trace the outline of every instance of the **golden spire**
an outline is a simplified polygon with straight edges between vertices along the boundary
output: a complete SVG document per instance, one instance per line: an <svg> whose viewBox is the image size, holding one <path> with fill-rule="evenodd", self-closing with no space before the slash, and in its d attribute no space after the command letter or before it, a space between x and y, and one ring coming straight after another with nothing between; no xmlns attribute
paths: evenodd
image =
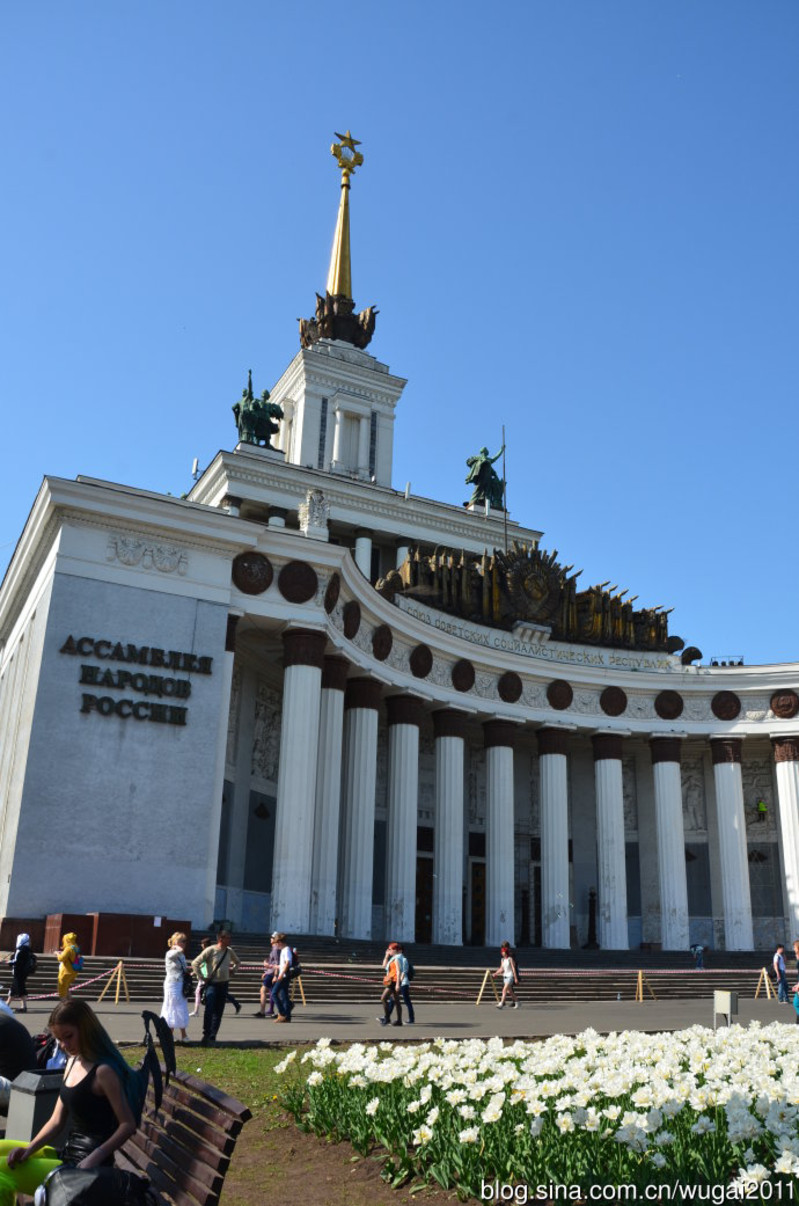
<svg viewBox="0 0 799 1206"><path fill-rule="evenodd" d="M355 149L361 143L352 137L348 129L344 136L336 132L335 136L339 141L331 145L331 154L335 157L342 174L340 202L327 282L326 291L332 297L341 296L352 297L349 208L350 175L364 162L363 155Z"/></svg>

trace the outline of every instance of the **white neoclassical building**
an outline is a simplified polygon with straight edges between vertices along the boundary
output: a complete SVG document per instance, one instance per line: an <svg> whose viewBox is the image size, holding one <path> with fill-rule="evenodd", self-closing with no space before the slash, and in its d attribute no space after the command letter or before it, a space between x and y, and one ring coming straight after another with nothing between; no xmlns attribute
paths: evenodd
<svg viewBox="0 0 799 1206"><path fill-rule="evenodd" d="M799 933L799 665L711 667L667 636L663 619L600 590L577 593L572 579L538 548L542 535L478 500L471 508L418 497L392 487L392 432L405 381L367 351L375 314L355 314L351 295L347 198L357 144L347 136L339 147L342 198L327 291L301 329L301 347L271 393L282 412L273 448L241 440L216 456L184 500L90 478L45 478L0 590L0 917L33 918L56 912L138 912L190 918L198 927L226 917L240 929L448 943L514 941L558 949L595 941L612 950L647 944L678 951L697 941L728 950L749 950Z"/></svg>

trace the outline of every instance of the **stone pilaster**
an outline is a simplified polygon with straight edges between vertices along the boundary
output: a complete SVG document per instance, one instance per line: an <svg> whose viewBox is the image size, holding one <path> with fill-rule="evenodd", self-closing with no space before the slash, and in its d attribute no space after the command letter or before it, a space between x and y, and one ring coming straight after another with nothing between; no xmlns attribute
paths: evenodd
<svg viewBox="0 0 799 1206"><path fill-rule="evenodd" d="M366 939L372 936L372 904L378 713L381 693L380 683L367 678L355 678L348 681L345 694L344 813L340 907L340 929L343 936Z"/></svg>
<svg viewBox="0 0 799 1206"><path fill-rule="evenodd" d="M322 935L335 935L338 915L337 893L344 696L349 666L345 658L326 656L323 664L319 733L319 750L316 783L316 804L314 826L314 842L311 887L311 932Z"/></svg>
<svg viewBox="0 0 799 1206"><path fill-rule="evenodd" d="M789 926L789 937L799 935L799 736L772 737L775 762L778 794L778 819L785 879L784 884L784 894Z"/></svg>
<svg viewBox="0 0 799 1206"><path fill-rule="evenodd" d="M486 900L485 941L488 946L498 946L504 941L514 942L515 909L514 904L515 871L514 856L514 757L513 748L516 726L506 721L493 720L484 723L483 727L486 756Z"/></svg>
<svg viewBox="0 0 799 1206"><path fill-rule="evenodd" d="M725 927L725 944L727 950L752 950L754 945L741 768L741 740L732 738L714 738L710 741L713 762L718 822L720 860Z"/></svg>
<svg viewBox="0 0 799 1206"><path fill-rule="evenodd" d="M423 711L421 701L411 696L398 695L386 699L388 724L388 777L385 932L387 938L402 942L413 942L415 937L416 860L416 837L418 814L419 734Z"/></svg>
<svg viewBox="0 0 799 1206"><path fill-rule="evenodd" d="M650 742L653 770L661 919L661 945L663 950L687 950L689 945L689 923L680 759L681 755L681 739L672 737L653 737Z"/></svg>
<svg viewBox="0 0 799 1206"><path fill-rule="evenodd" d="M627 950L629 946L627 918L627 901L622 769L623 738L614 734L598 734L592 738L595 768L598 882L598 937L601 948L607 950Z"/></svg>
<svg viewBox="0 0 799 1206"><path fill-rule="evenodd" d="M445 709L433 713L435 740L435 823L433 913L433 942L449 945L461 945L463 940L464 822L464 742L466 730L466 715L455 710Z"/></svg>
<svg viewBox="0 0 799 1206"><path fill-rule="evenodd" d="M285 666L271 901L271 923L273 928L294 933L308 932L310 920L310 897L322 668L326 638L325 634L314 630L292 629L283 634Z"/></svg>
<svg viewBox="0 0 799 1206"><path fill-rule="evenodd" d="M358 567L366 579L371 581L372 541L372 533L364 529L357 529L355 539L354 559Z"/></svg>
<svg viewBox="0 0 799 1206"><path fill-rule="evenodd" d="M567 764L568 734L561 730L544 728L538 731L540 778L541 828L542 946L549 949L570 949L570 918L568 840L568 795Z"/></svg>

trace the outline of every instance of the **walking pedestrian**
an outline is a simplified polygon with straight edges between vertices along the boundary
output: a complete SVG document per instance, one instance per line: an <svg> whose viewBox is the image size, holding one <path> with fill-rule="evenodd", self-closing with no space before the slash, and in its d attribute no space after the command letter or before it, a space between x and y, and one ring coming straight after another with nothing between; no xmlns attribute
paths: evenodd
<svg viewBox="0 0 799 1206"><path fill-rule="evenodd" d="M396 1026L402 1026L402 1002L400 991L401 972L398 963L400 952L399 944L395 942L390 942L384 955L382 963L384 988L381 997L381 1003L383 1007L383 1017L377 1019L381 1025L389 1025L392 1009L396 1007L397 1016L391 1025Z"/></svg>
<svg viewBox="0 0 799 1206"><path fill-rule="evenodd" d="M501 974L503 978L503 988L500 1000L497 1004L496 1008L504 1008L506 1000L510 996L512 1008L519 1008L513 989L518 980L516 966L509 943L505 942L501 945L500 958L500 967L492 974L496 977Z"/></svg>

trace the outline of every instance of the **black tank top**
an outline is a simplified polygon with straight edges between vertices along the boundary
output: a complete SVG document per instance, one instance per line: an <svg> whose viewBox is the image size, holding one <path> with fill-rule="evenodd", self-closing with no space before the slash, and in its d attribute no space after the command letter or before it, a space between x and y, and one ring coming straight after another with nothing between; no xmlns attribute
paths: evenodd
<svg viewBox="0 0 799 1206"><path fill-rule="evenodd" d="M99 1065L95 1064L86 1076L74 1086L63 1085L60 1091L60 1099L69 1113L70 1130L92 1140L92 1147L97 1147L106 1141L119 1125L116 1115L108 1099L93 1092L92 1088Z"/></svg>

